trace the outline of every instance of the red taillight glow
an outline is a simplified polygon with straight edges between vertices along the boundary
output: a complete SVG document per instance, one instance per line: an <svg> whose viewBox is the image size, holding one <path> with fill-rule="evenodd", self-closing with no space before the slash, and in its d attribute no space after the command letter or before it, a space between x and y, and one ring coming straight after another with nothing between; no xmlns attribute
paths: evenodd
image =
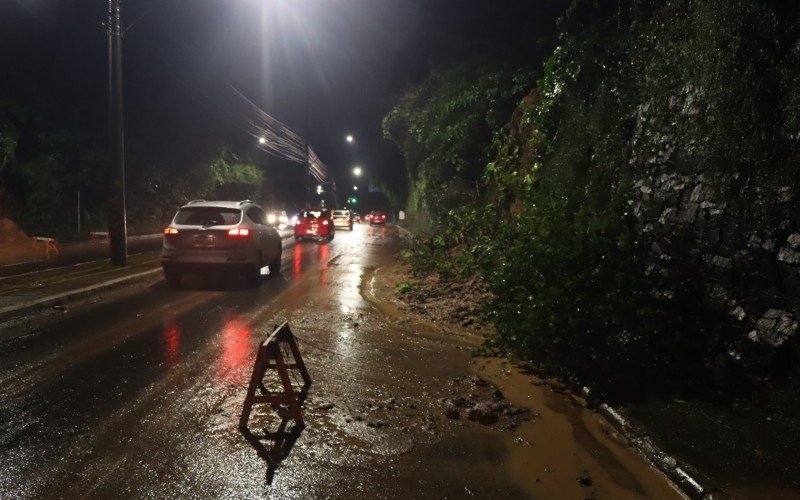
<svg viewBox="0 0 800 500"><path fill-rule="evenodd" d="M249 235L249 229L247 228L233 228L228 231L228 236L235 237L248 237Z"/></svg>
<svg viewBox="0 0 800 500"><path fill-rule="evenodd" d="M328 225L329 223L329 221L327 220L323 220L322 223L322 225Z"/></svg>
<svg viewBox="0 0 800 500"><path fill-rule="evenodd" d="M166 235L174 235L178 234L178 229L171 227L166 227L163 232L165 236Z"/></svg>

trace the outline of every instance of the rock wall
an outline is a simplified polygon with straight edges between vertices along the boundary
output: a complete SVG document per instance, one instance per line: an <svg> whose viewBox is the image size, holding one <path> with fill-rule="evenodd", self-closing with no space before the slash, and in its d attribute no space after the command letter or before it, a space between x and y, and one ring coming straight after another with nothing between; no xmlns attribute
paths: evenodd
<svg viewBox="0 0 800 500"><path fill-rule="evenodd" d="M709 307L727 314L730 330L742 334L731 340L731 355L736 359L740 355L735 346L750 342L779 347L797 334L800 315L800 208L797 194L789 187L755 190L755 195L745 197L734 191L723 193L718 179L706 173L680 173L672 163L662 162L634 182L634 212L638 219L641 232L650 249L649 271L666 284L661 293L671 293L668 283L676 283L676 279L701 280Z"/></svg>

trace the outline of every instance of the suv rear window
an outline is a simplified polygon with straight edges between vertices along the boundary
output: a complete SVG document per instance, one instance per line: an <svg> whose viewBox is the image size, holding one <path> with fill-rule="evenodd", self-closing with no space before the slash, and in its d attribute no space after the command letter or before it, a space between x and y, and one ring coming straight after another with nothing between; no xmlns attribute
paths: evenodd
<svg viewBox="0 0 800 500"><path fill-rule="evenodd" d="M241 211L237 209L217 207L190 207L180 209L176 215L174 221L175 224L186 225L199 225L203 226L218 225L233 225L239 223L241 219Z"/></svg>
<svg viewBox="0 0 800 500"><path fill-rule="evenodd" d="M349 215L349 212L347 211L341 210L337 210L333 212L334 217L335 216L345 216Z"/></svg>

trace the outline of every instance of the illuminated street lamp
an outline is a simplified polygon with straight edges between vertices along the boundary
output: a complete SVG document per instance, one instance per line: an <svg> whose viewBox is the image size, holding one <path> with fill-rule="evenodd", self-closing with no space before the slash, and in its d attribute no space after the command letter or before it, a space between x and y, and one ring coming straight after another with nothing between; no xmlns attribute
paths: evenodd
<svg viewBox="0 0 800 500"><path fill-rule="evenodd" d="M361 167L355 167L353 170L353 174L356 176L361 176L362 172L362 171Z"/></svg>
<svg viewBox="0 0 800 500"><path fill-rule="evenodd" d="M355 186L354 184L353 189L354 191L358 191L358 186Z"/></svg>
<svg viewBox="0 0 800 500"><path fill-rule="evenodd" d="M317 188L317 194L321 194L323 191L323 189L321 185L318 185Z"/></svg>
<svg viewBox="0 0 800 500"><path fill-rule="evenodd" d="M352 144L354 142L354 138L353 135L347 135L346 138L346 142Z"/></svg>
<svg viewBox="0 0 800 500"><path fill-rule="evenodd" d="M260 145L265 145L267 141L266 142L266 138L262 136L263 137L259 137L258 141Z"/></svg>

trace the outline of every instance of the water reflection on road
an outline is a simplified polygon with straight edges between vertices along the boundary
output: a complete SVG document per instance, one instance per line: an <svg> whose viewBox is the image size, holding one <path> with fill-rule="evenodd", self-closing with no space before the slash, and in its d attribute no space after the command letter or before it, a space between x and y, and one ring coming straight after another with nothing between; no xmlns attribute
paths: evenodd
<svg viewBox="0 0 800 500"><path fill-rule="evenodd" d="M251 364L253 344L251 337L251 327L246 321L238 317L233 317L226 320L222 328L220 356L217 365L217 371L219 382L239 385L244 383L247 379L247 369Z"/></svg>
<svg viewBox="0 0 800 500"><path fill-rule="evenodd" d="M180 327L171 314L169 320L165 322L163 330L163 350L165 367L170 368L178 363L180 359L180 334L181 336Z"/></svg>

